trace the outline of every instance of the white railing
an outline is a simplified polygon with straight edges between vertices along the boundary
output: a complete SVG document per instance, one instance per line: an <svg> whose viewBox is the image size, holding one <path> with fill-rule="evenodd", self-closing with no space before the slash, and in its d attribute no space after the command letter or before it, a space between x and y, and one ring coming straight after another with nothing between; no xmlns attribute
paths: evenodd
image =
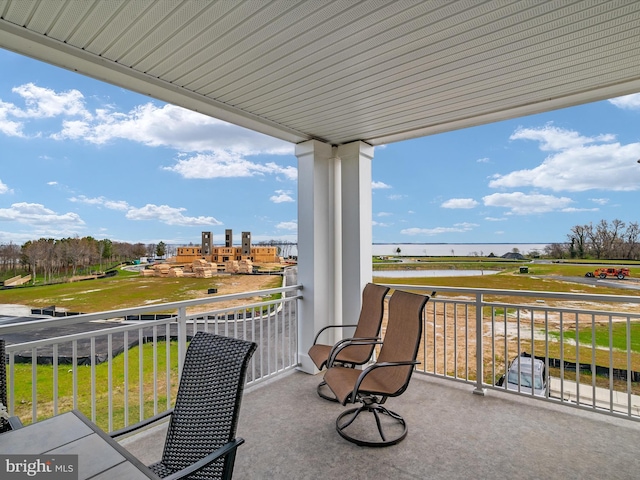
<svg viewBox="0 0 640 480"><path fill-rule="evenodd" d="M106 430L111 431L147 418L169 408L176 391L188 339L198 331L206 331L256 342L258 347L251 360L247 374L247 385L255 384L297 367L297 301L301 298L299 285L287 287L104 312L32 321L0 326L0 336L7 340L8 368L7 382L9 414L19 416L25 424L72 409L79 409ZM154 320L138 320L140 315L160 314L164 317ZM221 302L235 306L216 309ZM12 340L25 337L35 338L17 342ZM242 303L243 299L253 299L252 303ZM199 313L188 313L195 308Z"/></svg>
<svg viewBox="0 0 640 480"><path fill-rule="evenodd" d="M473 385L475 393L484 394L488 388L640 421L640 346L633 341L640 341L640 296L599 295L404 285L387 285L391 288L437 294L426 304L421 363L415 371ZM506 373L512 360L524 353L533 354L544 363L545 390L541 393L517 383L498 382ZM518 368L516 380L522 372ZM639 333L633 334L637 325Z"/></svg>

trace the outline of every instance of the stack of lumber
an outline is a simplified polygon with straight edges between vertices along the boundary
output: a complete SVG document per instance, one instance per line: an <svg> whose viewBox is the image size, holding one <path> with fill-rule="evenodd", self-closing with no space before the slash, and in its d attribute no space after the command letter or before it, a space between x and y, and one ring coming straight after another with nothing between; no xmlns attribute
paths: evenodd
<svg viewBox="0 0 640 480"><path fill-rule="evenodd" d="M210 278L217 273L217 264L210 262L203 259L197 259L192 262L192 270L196 277L201 278Z"/></svg>
<svg viewBox="0 0 640 480"><path fill-rule="evenodd" d="M169 270L168 276L171 277L184 277L185 275L183 269L181 268L174 267Z"/></svg>
<svg viewBox="0 0 640 480"><path fill-rule="evenodd" d="M238 272L236 273L249 274L253 273L253 263L250 259L246 259L238 262L239 263L238 268Z"/></svg>
<svg viewBox="0 0 640 480"><path fill-rule="evenodd" d="M156 276L169 276L169 273L171 269L171 266L165 263L161 263L163 264L155 264L153 268L156 273Z"/></svg>
<svg viewBox="0 0 640 480"><path fill-rule="evenodd" d="M225 263L225 271L228 273L238 273L239 267L238 261L233 260L235 261L229 261Z"/></svg>

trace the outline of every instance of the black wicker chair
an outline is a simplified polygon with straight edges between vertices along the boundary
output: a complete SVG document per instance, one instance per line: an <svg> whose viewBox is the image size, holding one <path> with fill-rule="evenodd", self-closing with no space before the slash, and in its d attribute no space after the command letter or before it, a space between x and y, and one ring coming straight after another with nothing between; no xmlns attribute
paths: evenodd
<svg viewBox="0 0 640 480"><path fill-rule="evenodd" d="M0 370L0 401L4 406L8 408L7 399L6 369L5 340L0 339L0 357L2 364ZM0 416L0 433L21 428L22 424L18 417L14 416L5 419Z"/></svg>
<svg viewBox="0 0 640 480"><path fill-rule="evenodd" d="M170 479L186 478L193 479L231 479L235 460L236 448L245 441L235 437L248 363L257 345L251 342L198 331L188 347L174 408L138 424L114 432L110 435L115 438L152 423L161 418L171 415L161 461L148 466L160 477Z"/></svg>

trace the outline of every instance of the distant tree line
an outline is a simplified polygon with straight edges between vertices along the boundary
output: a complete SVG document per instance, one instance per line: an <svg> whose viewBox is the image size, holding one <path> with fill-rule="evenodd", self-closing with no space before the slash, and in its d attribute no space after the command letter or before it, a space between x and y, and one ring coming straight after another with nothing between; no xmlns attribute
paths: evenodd
<svg viewBox="0 0 640 480"><path fill-rule="evenodd" d="M81 238L76 236L62 239L44 238L27 242L20 247L12 243L6 244L0 244L0 275L33 274L34 280L37 275L42 275L44 283L51 282L55 278L70 276L75 276L79 270L89 268L97 268L102 271L103 266L115 263L130 261L144 255L148 247L141 243L132 244L124 242L114 242L108 239L97 240L89 236Z"/></svg>
<svg viewBox="0 0 640 480"><path fill-rule="evenodd" d="M56 279L75 276L81 271L91 268L102 271L103 266L135 260L143 256L163 258L167 256L175 255L175 247L171 247L161 241L156 244L117 242L107 239L97 240L89 236L81 238L76 236L62 239L44 238L27 242L21 246L12 243L0 244L0 277L7 278L20 274L33 274L34 282L37 275L41 276L44 283L51 283ZM282 240L271 240L257 243L259 245L277 246L279 255L288 257L296 243Z"/></svg>
<svg viewBox="0 0 640 480"><path fill-rule="evenodd" d="M278 255L282 257L287 258L292 254L293 247L298 245L296 244L298 243L285 240L268 240L266 241L261 241L256 243L257 246L272 246L277 247Z"/></svg>
<svg viewBox="0 0 640 480"><path fill-rule="evenodd" d="M626 223L620 220L616 219L611 222L602 219L596 224L577 225L572 227L567 235L567 243L562 244L558 243L551 244L545 247L545 255L554 258L599 259L634 260L640 260L640 227L638 222Z"/></svg>

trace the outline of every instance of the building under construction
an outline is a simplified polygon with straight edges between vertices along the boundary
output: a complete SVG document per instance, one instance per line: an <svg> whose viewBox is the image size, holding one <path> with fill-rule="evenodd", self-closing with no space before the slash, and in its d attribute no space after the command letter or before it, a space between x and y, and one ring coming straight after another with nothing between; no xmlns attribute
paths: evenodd
<svg viewBox="0 0 640 480"><path fill-rule="evenodd" d="M225 264L232 261L244 261L249 260L254 263L282 263L282 258L278 256L278 252L277 247L269 246L252 247L251 242L251 232L242 232L242 241L241 246L233 246L233 234L231 228L225 231L225 246L213 246L213 232L202 232L202 237L201 246L196 246L178 247L175 259L171 259L176 263L190 263L196 260L202 259L212 263L221 264Z"/></svg>

